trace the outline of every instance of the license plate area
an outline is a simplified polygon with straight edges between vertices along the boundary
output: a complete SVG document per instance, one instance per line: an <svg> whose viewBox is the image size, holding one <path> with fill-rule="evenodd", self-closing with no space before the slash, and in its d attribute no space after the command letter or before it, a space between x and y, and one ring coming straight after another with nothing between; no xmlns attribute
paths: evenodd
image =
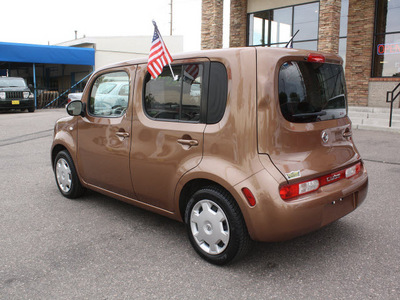
<svg viewBox="0 0 400 300"><path fill-rule="evenodd" d="M337 220L351 212L357 207L357 193L353 193L353 194L347 196L333 201L325 206L324 209L323 217L322 222L322 226L326 225L336 220Z"/></svg>
<svg viewBox="0 0 400 300"><path fill-rule="evenodd" d="M12 100L12 105L20 105L20 101L18 100Z"/></svg>

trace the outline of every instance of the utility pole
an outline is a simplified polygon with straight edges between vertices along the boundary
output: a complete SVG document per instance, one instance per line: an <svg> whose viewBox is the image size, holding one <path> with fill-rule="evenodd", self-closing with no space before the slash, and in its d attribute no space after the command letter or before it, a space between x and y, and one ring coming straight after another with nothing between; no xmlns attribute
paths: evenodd
<svg viewBox="0 0 400 300"><path fill-rule="evenodd" d="M173 0L171 0L170 4L171 8L170 13L170 34L172 37L173 25Z"/></svg>

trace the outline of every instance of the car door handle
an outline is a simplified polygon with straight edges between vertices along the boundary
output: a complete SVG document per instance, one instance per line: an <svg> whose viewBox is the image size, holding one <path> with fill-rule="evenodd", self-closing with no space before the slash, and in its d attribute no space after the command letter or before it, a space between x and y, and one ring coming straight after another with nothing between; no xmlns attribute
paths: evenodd
<svg viewBox="0 0 400 300"><path fill-rule="evenodd" d="M126 138L130 136L130 134L126 132L116 132L116 135L119 137Z"/></svg>
<svg viewBox="0 0 400 300"><path fill-rule="evenodd" d="M178 139L177 142L182 145L186 145L191 147L194 146L198 146L199 142L196 140L179 139Z"/></svg>

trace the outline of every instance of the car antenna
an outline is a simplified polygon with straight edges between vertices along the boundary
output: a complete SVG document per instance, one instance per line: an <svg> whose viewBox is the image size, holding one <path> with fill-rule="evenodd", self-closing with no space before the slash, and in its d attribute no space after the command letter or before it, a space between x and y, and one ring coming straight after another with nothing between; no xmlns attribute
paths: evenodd
<svg viewBox="0 0 400 300"><path fill-rule="evenodd" d="M288 48L288 47L292 42L294 38L297 34L299 31L298 29L296 32L291 38L286 45L285 48ZM292 46L290 48L294 48Z"/></svg>

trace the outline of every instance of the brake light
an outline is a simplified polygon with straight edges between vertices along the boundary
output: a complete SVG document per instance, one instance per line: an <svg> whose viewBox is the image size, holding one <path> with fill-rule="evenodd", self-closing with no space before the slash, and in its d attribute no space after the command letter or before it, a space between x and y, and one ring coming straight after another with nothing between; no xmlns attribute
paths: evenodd
<svg viewBox="0 0 400 300"><path fill-rule="evenodd" d="M307 60L308 62L325 63L325 57L323 55L315 53L310 53L308 56Z"/></svg>
<svg viewBox="0 0 400 300"><path fill-rule="evenodd" d="M360 173L361 169L361 163L359 162L351 167L343 170L326 175L307 181L299 183L289 185L285 185L280 188L280 195L283 200L288 200L295 197L316 191L321 187L335 182L345 178L350 178Z"/></svg>

